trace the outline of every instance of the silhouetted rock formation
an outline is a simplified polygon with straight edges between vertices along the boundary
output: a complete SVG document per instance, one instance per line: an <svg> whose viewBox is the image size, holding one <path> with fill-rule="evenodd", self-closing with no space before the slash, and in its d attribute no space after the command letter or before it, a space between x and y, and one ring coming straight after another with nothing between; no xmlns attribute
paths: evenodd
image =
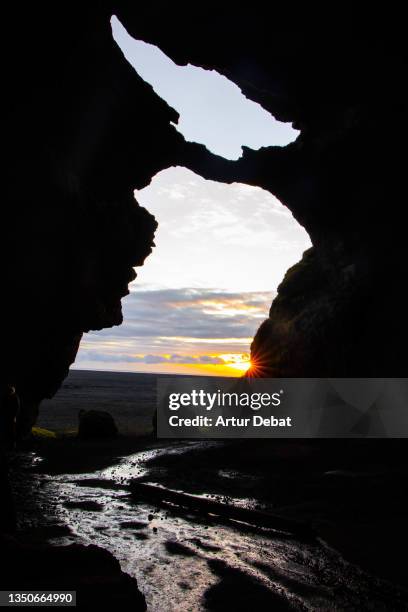
<svg viewBox="0 0 408 612"><path fill-rule="evenodd" d="M81 410L79 413L79 419L78 436L83 439L91 439L112 438L118 436L118 430L113 417L109 412L98 410Z"/></svg>
<svg viewBox="0 0 408 612"><path fill-rule="evenodd" d="M404 177L405 98L401 86L405 57L399 24L375 15L363 23L338 17L322 26L313 20L269 23L255 9L244 13L200 8L185 8L186 28L172 5L159 8L108 2L77 12L74 6L10 12L9 21L19 27L9 31L4 142L8 168L2 217L3 223L2 260L6 262L4 278L3 382L16 386L27 422L41 399L54 394L74 360L83 332L122 323L120 302L134 273L131 267L141 265L151 250L156 222L133 198L133 190L147 185L157 172L172 165L184 165L209 178L225 182L242 181L271 191L288 207L312 237L313 248L285 277L267 320L257 334L251 351L262 375L396 375L401 372L403 340L395 347L395 334L401 334L400 318L406 308L397 263L403 259L404 231L398 211ZM242 159L232 163L209 153L203 146L185 142L172 125L179 117L130 67L111 37L109 18L114 12L133 36L158 45L178 63L191 63L219 71L237 83L246 95L283 120L293 122L302 132L296 142L284 148L245 149Z"/></svg>
<svg viewBox="0 0 408 612"><path fill-rule="evenodd" d="M68 546L43 546L23 544L10 536L0 536L2 568L0 578L1 588L20 591L24 590L39 591L76 591L77 607L88 609L98 606L111 608L116 607L121 610L131 610L137 612L146 610L145 598L139 590L135 579L121 571L120 564L108 551L93 545L87 546L75 544Z"/></svg>

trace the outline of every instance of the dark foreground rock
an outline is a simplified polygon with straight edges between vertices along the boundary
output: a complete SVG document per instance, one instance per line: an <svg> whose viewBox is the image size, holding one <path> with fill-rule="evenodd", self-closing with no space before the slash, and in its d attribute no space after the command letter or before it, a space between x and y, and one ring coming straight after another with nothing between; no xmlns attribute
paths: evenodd
<svg viewBox="0 0 408 612"><path fill-rule="evenodd" d="M111 414L105 411L95 410L81 410L79 414L79 420L78 437L85 439L115 438L118 434L118 430L115 421Z"/></svg>
<svg viewBox="0 0 408 612"><path fill-rule="evenodd" d="M115 608L122 610L145 611L146 607L144 595L139 591L136 580L123 572L118 561L106 550L93 545L87 546L75 544L57 547L24 545L11 536L0 536L0 564L2 568L0 578L0 589L5 590L13 589L21 591L30 590L68 590L77 592L77 606L85 608L105 606L109 609Z"/></svg>
<svg viewBox="0 0 408 612"><path fill-rule="evenodd" d="M296 609L284 597L268 589L255 579L234 568L230 567L222 561L215 560L208 563L212 572L220 578L218 583L208 588L205 594L204 603L206 610L223 612L225 610L231 609L237 612L245 612L250 609L259 610L272 610L276 612L292 610Z"/></svg>

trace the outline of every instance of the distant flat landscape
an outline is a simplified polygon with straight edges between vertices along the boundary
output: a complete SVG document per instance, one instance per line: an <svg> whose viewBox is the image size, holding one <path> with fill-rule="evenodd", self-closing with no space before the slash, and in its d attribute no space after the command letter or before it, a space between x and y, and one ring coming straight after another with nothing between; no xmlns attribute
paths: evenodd
<svg viewBox="0 0 408 612"><path fill-rule="evenodd" d="M121 434L143 434L151 430L152 417L156 406L156 388L157 378L166 375L137 373L71 370L60 390L51 400L44 400L41 405L37 426L59 432L68 432L78 429L78 414L81 409L88 410L105 410L112 414Z"/></svg>

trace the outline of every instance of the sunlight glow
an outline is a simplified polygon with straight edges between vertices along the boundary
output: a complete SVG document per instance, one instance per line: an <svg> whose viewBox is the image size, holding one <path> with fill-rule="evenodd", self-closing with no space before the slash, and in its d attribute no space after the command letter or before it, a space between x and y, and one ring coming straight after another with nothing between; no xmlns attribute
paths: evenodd
<svg viewBox="0 0 408 612"><path fill-rule="evenodd" d="M243 373L247 371L251 366L250 357L248 353L238 354L232 353L234 354L222 354L218 356L226 363L224 364L233 369L238 370Z"/></svg>

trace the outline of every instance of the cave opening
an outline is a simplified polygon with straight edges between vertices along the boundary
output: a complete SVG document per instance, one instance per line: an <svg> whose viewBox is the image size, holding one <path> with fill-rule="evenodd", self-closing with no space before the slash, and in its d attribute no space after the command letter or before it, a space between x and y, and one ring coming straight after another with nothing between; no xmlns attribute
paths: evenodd
<svg viewBox="0 0 408 612"><path fill-rule="evenodd" d="M311 243L308 234L276 197L262 188L235 182L230 185L205 179L185 167L175 166L159 172L147 187L135 191L135 199L157 218L158 224L155 241L157 247L141 269L137 269L138 279L130 288L130 294L123 302L124 321L121 327L88 333L82 341L75 366L80 369L239 376L250 367L249 347L257 328L268 315L269 307L286 270L296 263ZM243 144L255 150L265 146L284 146L296 139L299 133L289 124L278 121L260 106L245 97L238 86L216 72L193 66L178 66L157 47L132 38L114 16L111 21L113 38L127 60L140 76L153 87L157 94L181 114L176 127L186 140L200 143L213 153L231 161L240 158Z"/></svg>
<svg viewBox="0 0 408 612"><path fill-rule="evenodd" d="M117 18L113 17L111 21L113 38L129 63L144 81L150 84L159 97L164 100L180 114L178 123L174 125L187 141L203 144L210 151L227 159L236 160L241 157L243 145L255 150L268 146L284 146L296 140L300 132L293 128L291 124L278 121L259 104L245 97L241 90L236 84L214 70L209 70L189 64L185 66L178 65L156 46L134 39L126 30Z"/></svg>
<svg viewBox="0 0 408 612"><path fill-rule="evenodd" d="M75 367L90 370L110 370L167 373L239 376L249 367L249 345L258 327L267 316L271 302L286 270L296 263L310 244L308 234L294 219L289 211L273 196L261 188L235 183L231 185L206 180L184 168L176 167L160 172L149 186L135 193L137 201L155 215L159 223L155 239L156 247L142 268L137 269L138 278L130 287L130 295L123 300L124 321L121 326L89 333L83 339Z"/></svg>

